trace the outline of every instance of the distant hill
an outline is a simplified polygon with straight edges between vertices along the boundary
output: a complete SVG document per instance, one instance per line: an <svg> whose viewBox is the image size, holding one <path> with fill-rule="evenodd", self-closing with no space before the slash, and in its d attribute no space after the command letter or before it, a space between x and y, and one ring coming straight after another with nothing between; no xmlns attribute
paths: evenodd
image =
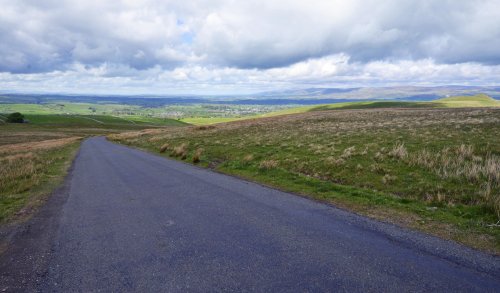
<svg viewBox="0 0 500 293"><path fill-rule="evenodd" d="M333 88L317 88L290 90L286 90L262 93L254 96L257 99L264 99L268 98L279 99L302 99L317 100L322 99L365 100L391 100L414 101L429 101L448 96L471 96L479 94L486 94L494 98L500 98L500 88L492 86L457 86L451 85L449 86L439 86L433 87L411 86L377 87L347 88L343 89Z"/></svg>
<svg viewBox="0 0 500 293"><path fill-rule="evenodd" d="M494 99L484 94L477 94L479 95L467 96L458 96L443 98L431 101L421 102L390 101L351 102L311 107L310 111L337 109L356 109L379 108L429 108L427 107L436 108L443 108L488 107L500 107L500 101Z"/></svg>
<svg viewBox="0 0 500 293"><path fill-rule="evenodd" d="M144 107L160 107L168 105L185 104L224 104L247 105L313 105L374 100L385 101L389 100L422 102L429 101L449 96L471 96L483 93L500 100L500 87L494 86L452 86L437 86L433 87L413 86L377 87L347 88L324 88L288 89L250 94L214 95L187 95L183 96L164 94L166 95L134 95L126 96L47 94L25 94L0 93L0 104L60 104L76 103L132 105Z"/></svg>
<svg viewBox="0 0 500 293"><path fill-rule="evenodd" d="M479 95L467 96L458 96L443 98L431 101L422 102L406 101L370 101L350 102L330 104L310 106L298 107L270 113L263 115L265 117L288 114L300 113L312 111L332 110L353 109L391 108L444 108L477 107L500 107L500 101L494 99L484 94L477 94Z"/></svg>
<svg viewBox="0 0 500 293"><path fill-rule="evenodd" d="M483 94L479 94L474 96L458 96L443 98L433 101L433 103L441 104L447 107L500 107L500 101L492 98L487 95Z"/></svg>
<svg viewBox="0 0 500 293"><path fill-rule="evenodd" d="M430 101L398 101L390 100L368 101L343 102L339 103L295 107L256 116L217 118L187 118L182 120L186 122L197 125L203 125L255 118L270 117L282 115L304 113L314 111L336 110L359 109L392 108L452 108L485 107L500 107L500 101L483 94L468 96L456 96L443 98Z"/></svg>

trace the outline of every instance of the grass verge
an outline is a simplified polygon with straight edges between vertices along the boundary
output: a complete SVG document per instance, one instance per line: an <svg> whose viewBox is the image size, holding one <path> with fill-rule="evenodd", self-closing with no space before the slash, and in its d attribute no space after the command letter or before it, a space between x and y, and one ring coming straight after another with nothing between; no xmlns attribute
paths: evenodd
<svg viewBox="0 0 500 293"><path fill-rule="evenodd" d="M0 224L14 221L23 220L29 216L37 208L44 203L50 193L61 183L65 176L78 149L80 142L80 138L66 138L33 143L28 143L0 146Z"/></svg>

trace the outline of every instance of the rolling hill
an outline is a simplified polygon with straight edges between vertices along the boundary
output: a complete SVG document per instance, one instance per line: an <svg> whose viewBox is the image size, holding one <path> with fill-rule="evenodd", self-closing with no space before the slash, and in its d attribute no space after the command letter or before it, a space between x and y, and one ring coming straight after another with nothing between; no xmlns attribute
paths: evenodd
<svg viewBox="0 0 500 293"><path fill-rule="evenodd" d="M211 124L254 118L268 117L309 112L314 111L339 110L365 109L386 108L457 108L480 107L500 107L500 101L494 99L484 94L479 94L472 96L460 96L448 97L435 100L422 102L406 101L370 101L348 102L320 105L296 107L268 113L263 115L243 117L219 119L217 118L192 118L182 119L182 121L196 125Z"/></svg>

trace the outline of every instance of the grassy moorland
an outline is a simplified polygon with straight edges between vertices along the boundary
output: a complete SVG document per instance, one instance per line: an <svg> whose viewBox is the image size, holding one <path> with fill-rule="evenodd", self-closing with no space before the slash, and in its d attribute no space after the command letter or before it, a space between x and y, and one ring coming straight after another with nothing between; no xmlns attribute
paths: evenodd
<svg viewBox="0 0 500 293"><path fill-rule="evenodd" d="M144 118L145 120L130 121L126 119L110 116L94 115L90 116L82 115L49 115L27 114L26 118L30 123L17 124L5 123L6 115L0 115L0 164L0 223L26 218L37 207L43 203L47 196L57 185L61 183L78 149L80 143L83 138L89 136L123 132L155 127L174 126L182 126L186 124L176 120L156 118Z"/></svg>
<svg viewBox="0 0 500 293"><path fill-rule="evenodd" d="M179 120L181 121L189 124L196 125L207 125L220 123L237 121L241 120L258 118L262 116L248 116L246 117L195 117L183 118Z"/></svg>
<svg viewBox="0 0 500 293"><path fill-rule="evenodd" d="M70 165L72 159L77 151L81 137L69 137L65 138L6 145L0 146L0 224L12 219L22 219L43 203L47 195L61 182L63 177Z"/></svg>
<svg viewBox="0 0 500 293"><path fill-rule="evenodd" d="M174 129L162 129L110 135L111 140L204 166L332 203L365 215L417 229L496 253L500 253L500 138L500 108L444 109L414 108L410 109L375 109L328 111L315 111L206 126L197 126Z"/></svg>
<svg viewBox="0 0 500 293"><path fill-rule="evenodd" d="M333 110L362 109L395 108L456 108L491 107L500 107L500 101L494 99L486 95L480 94L475 96L460 96L444 98L428 102L387 101L370 101L348 102L320 105L295 107L254 116L221 118L217 117L196 118L183 118L181 120L190 124L199 125L207 125L225 122L235 121L247 119L266 117L272 117L281 115L294 114L316 111Z"/></svg>
<svg viewBox="0 0 500 293"><path fill-rule="evenodd" d="M287 114L294 113L300 113L312 111L333 110L360 109L392 108L462 108L485 107L500 107L500 101L494 99L486 95L481 94L474 96L457 96L444 98L426 102L389 101L372 101L350 102L304 107L288 109L278 112L270 113L271 117L279 113Z"/></svg>

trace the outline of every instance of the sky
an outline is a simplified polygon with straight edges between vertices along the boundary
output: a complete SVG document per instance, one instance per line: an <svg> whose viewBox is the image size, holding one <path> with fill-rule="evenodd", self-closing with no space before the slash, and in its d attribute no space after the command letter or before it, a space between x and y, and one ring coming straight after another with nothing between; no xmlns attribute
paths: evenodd
<svg viewBox="0 0 500 293"><path fill-rule="evenodd" d="M335 87L372 87L414 85L424 86L447 85L500 85L500 0L255 0L248 1L224 0L112 0L0 0L0 92L100 93L105 94L241 94L296 88Z"/></svg>

